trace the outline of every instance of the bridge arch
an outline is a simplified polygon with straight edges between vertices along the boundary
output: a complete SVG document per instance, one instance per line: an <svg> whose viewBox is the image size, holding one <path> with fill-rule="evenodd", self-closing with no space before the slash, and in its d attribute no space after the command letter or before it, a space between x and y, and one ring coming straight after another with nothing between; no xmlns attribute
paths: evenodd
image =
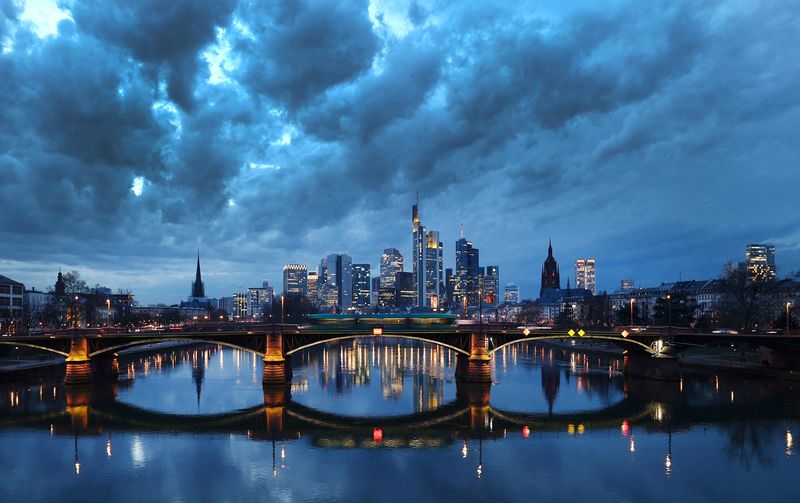
<svg viewBox="0 0 800 503"><path fill-rule="evenodd" d="M594 335L588 334L581 337L573 337L563 334L549 334L545 335L539 335L524 337L507 341L489 350L490 355L507 346L524 342L533 342L547 340L579 339L602 340L608 340L617 343L624 343L631 344L637 347L651 355L655 356L659 354L649 346L641 342L628 338L615 337L604 335Z"/></svg>
<svg viewBox="0 0 800 503"><path fill-rule="evenodd" d="M384 333L379 336L369 333L362 334L332 335L331 337L307 343L291 349L283 354L286 356L290 356L296 353L318 345L326 344L332 342L353 339L378 339L382 338L395 339L405 339L425 342L452 350L463 355L469 356L470 352L451 344L433 338L425 337L421 335L405 335L390 333Z"/></svg>
<svg viewBox="0 0 800 503"><path fill-rule="evenodd" d="M255 354L263 357L265 354L255 349L225 341L210 339L200 339L192 337L183 337L178 336L166 338L162 337L149 339L139 339L118 344L100 349L88 354L90 358L104 354L138 346L149 344L168 342L174 342L183 341L216 345L220 345L236 349L242 350L246 352Z"/></svg>
<svg viewBox="0 0 800 503"><path fill-rule="evenodd" d="M58 349L36 344L24 342L14 341L4 341L0 340L0 345L15 346L19 346L31 348L40 350L51 353L57 354L61 356L68 357L70 352L58 350Z"/></svg>

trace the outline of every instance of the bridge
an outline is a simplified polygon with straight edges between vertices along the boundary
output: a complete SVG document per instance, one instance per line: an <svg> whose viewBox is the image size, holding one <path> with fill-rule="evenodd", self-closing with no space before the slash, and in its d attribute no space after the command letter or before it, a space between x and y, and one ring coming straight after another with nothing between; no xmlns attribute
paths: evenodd
<svg viewBox="0 0 800 503"><path fill-rule="evenodd" d="M615 332L574 329L531 330L506 324L457 324L452 315L419 314L411 315L318 316L311 325L269 324L212 324L181 327L158 332L122 332L112 329L75 329L40 335L7 337L0 338L0 345L26 346L66 357L65 384L85 384L96 380L115 379L119 372L116 355L122 349L170 341L189 341L219 344L258 354L264 361L262 381L267 385L280 385L291 381L291 356L310 347L335 341L372 337L402 338L423 341L451 349L458 355L456 377L462 381L478 383L491 382L490 362L494 354L505 347L522 342L573 339L608 342L625 349L624 373L664 380L677 380L679 376L677 358L673 355L681 348L712 344L756 344L773 348L787 354L793 354L792 363L800 362L800 337L775 335L699 334L674 334L657 331Z"/></svg>

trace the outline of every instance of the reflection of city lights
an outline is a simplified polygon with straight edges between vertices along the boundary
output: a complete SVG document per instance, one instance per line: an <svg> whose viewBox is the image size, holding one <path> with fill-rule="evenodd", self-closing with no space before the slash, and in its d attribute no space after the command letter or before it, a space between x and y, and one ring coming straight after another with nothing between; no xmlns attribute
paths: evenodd
<svg viewBox="0 0 800 503"><path fill-rule="evenodd" d="M629 429L629 425L627 421L628 420L624 420L621 425L621 431L624 437L625 437L628 435Z"/></svg>
<svg viewBox="0 0 800 503"><path fill-rule="evenodd" d="M786 443L786 455L790 457L793 453L793 438L792 433L788 430L787 429L785 437Z"/></svg>
<svg viewBox="0 0 800 503"><path fill-rule="evenodd" d="M654 417L657 422L659 422L663 421L663 414L664 414L662 405L659 403L657 403L655 408Z"/></svg>
<svg viewBox="0 0 800 503"><path fill-rule="evenodd" d="M281 452L280 456L282 461L285 461L286 456L285 447L285 446L282 442L281 448Z"/></svg>
<svg viewBox="0 0 800 503"><path fill-rule="evenodd" d="M568 424L567 431L570 436L571 436L575 434L575 425L573 424Z"/></svg>
<svg viewBox="0 0 800 503"><path fill-rule="evenodd" d="M478 476L476 477L480 479L482 475L482 464L479 464L476 471L477 475Z"/></svg>
<svg viewBox="0 0 800 503"><path fill-rule="evenodd" d="M670 476L671 472L671 468L672 464L671 459L671 454L667 453L665 460L665 472L667 476Z"/></svg>
<svg viewBox="0 0 800 503"><path fill-rule="evenodd" d="M80 474L80 462L76 461L74 465L75 469L76 476Z"/></svg>
<svg viewBox="0 0 800 503"><path fill-rule="evenodd" d="M522 431L523 438L527 439L529 437L530 431L529 427L527 426L523 426Z"/></svg>
<svg viewBox="0 0 800 503"><path fill-rule="evenodd" d="M731 390L730 395L730 400L732 404L734 401L734 390Z"/></svg>
<svg viewBox="0 0 800 503"><path fill-rule="evenodd" d="M112 456L112 445L110 437L107 441L106 446L106 453L108 458L111 458Z"/></svg>
<svg viewBox="0 0 800 503"><path fill-rule="evenodd" d="M461 451L462 457L464 459L466 459L468 454L468 450L467 441L464 441L463 444Z"/></svg>
<svg viewBox="0 0 800 503"><path fill-rule="evenodd" d="M373 428L373 441L376 442L382 442L383 438L383 433L381 428Z"/></svg>
<svg viewBox="0 0 800 503"><path fill-rule="evenodd" d="M635 451L635 443L633 435L631 435L630 440L630 445L629 449L631 453L634 453Z"/></svg>

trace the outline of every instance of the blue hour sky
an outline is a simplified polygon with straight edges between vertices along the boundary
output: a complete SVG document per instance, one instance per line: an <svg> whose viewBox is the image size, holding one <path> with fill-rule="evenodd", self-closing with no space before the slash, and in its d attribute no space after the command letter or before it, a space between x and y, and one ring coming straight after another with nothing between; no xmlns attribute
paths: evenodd
<svg viewBox="0 0 800 503"><path fill-rule="evenodd" d="M796 1L543 2L325 1L270 2L222 0L0 1L0 273L41 289L53 283L58 269L78 269L89 283L133 290L141 303L175 302L189 294L196 250L200 247L207 293L219 297L268 279L279 285L283 263L317 264L329 252L346 252L376 269L383 247L411 254L410 209L418 190L423 224L441 233L447 267L452 267L460 223L481 254L481 265L500 265L501 283L518 282L523 297L535 297L549 237L565 283L576 257L596 257L599 289L615 289L624 276L646 286L680 278L714 278L727 260L742 260L747 242L775 243L779 276L800 269L800 165L800 3Z"/></svg>

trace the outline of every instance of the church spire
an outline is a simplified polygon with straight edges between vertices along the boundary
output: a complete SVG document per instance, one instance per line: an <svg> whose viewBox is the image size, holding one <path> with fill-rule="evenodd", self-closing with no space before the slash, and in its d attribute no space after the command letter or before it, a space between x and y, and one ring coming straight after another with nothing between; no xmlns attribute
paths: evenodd
<svg viewBox="0 0 800 503"><path fill-rule="evenodd" d="M196 274L196 278L192 285L192 297L199 298L205 298L204 286L201 275L199 249L197 255Z"/></svg>
<svg viewBox="0 0 800 503"><path fill-rule="evenodd" d="M549 239L548 254L548 258L552 258L553 257L552 248L552 239Z"/></svg>

